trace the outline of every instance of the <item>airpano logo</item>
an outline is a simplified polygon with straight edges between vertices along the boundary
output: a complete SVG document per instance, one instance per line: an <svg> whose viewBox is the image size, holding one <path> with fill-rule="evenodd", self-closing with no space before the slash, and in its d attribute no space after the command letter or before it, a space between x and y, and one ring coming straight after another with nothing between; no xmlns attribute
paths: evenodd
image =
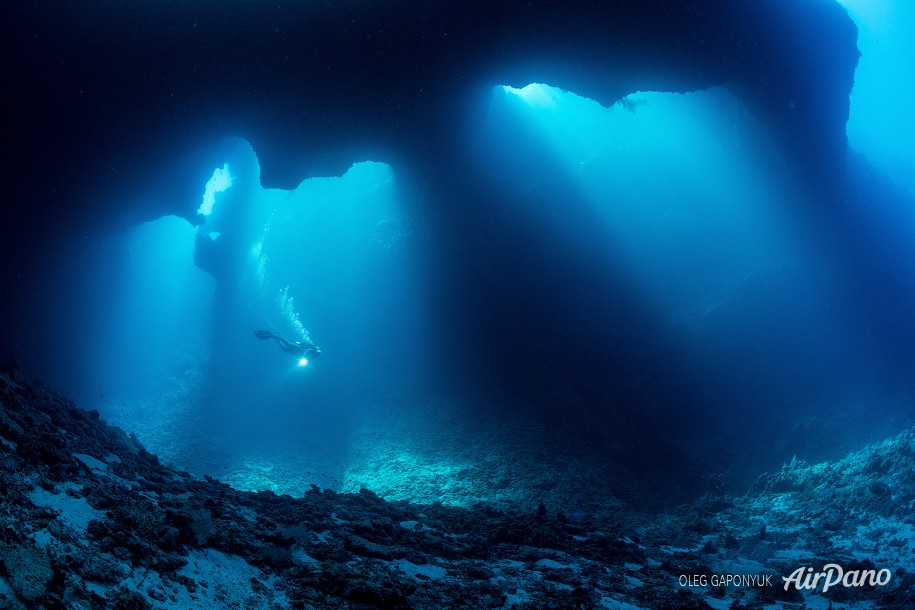
<svg viewBox="0 0 915 610"><path fill-rule="evenodd" d="M820 592L824 593L833 587L840 585L847 588L886 586L890 581L893 575L889 569L863 569L846 571L842 566L834 563L824 564L821 571L814 573L812 567L800 567L795 570L787 577L783 577L785 592L793 585L796 590L814 590L821 586Z"/></svg>

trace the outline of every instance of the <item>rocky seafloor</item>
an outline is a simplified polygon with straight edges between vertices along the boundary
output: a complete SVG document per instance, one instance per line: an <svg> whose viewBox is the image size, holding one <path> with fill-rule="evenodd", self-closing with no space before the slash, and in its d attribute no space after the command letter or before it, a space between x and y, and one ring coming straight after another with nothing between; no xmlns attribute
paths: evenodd
<svg viewBox="0 0 915 610"><path fill-rule="evenodd" d="M915 608L915 428L835 462L812 465L796 462L758 478L746 494L736 497L713 488L697 502L660 514L644 514L625 504L597 513L566 512L544 505L510 508L481 504L465 508L386 501L369 490L345 494L313 487L297 497L239 491L209 477L199 478L162 463L133 437L54 392L19 379L11 369L0 374L0 608L588 608L629 609L692 608L739 609L780 608Z"/></svg>

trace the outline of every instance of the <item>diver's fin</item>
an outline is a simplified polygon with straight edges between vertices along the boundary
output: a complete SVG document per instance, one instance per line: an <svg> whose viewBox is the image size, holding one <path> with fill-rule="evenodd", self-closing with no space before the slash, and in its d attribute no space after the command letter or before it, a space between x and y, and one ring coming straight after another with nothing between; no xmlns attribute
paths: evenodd
<svg viewBox="0 0 915 610"><path fill-rule="evenodd" d="M271 339L275 339L277 337L273 333L265 330L255 330L254 332L256 337L263 340Z"/></svg>

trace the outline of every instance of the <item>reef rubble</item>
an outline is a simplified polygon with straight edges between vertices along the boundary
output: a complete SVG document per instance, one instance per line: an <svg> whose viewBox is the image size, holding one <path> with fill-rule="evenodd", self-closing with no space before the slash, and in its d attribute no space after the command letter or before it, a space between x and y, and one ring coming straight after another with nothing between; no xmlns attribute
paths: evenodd
<svg viewBox="0 0 915 610"><path fill-rule="evenodd" d="M915 597L915 428L835 462L810 465L794 461L779 471L761 476L745 495L735 497L713 488L698 501L661 514L645 514L628 505L598 514L574 514L543 505L508 509L482 503L466 508L387 501L366 488L356 493L338 493L313 486L297 497L239 491L211 477L199 478L163 463L134 437L40 385L21 380L12 369L0 373L0 606L6 608L598 608L621 609L690 608L741 609L784 608L913 608ZM863 578L864 586L804 586L804 581L784 581L800 568L813 576L832 564ZM890 576L887 584L867 586L866 575L882 570Z"/></svg>

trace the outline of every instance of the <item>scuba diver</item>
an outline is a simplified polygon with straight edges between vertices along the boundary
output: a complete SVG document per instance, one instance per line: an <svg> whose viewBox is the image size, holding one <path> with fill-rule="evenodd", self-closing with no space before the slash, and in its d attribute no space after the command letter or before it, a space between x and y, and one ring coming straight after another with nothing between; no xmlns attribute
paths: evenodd
<svg viewBox="0 0 915 610"><path fill-rule="evenodd" d="M275 339L281 350L299 359L299 363L302 367L311 359L317 358L322 352L307 336L303 341L291 342L271 332L264 330L255 330L255 336L260 339L264 340Z"/></svg>

